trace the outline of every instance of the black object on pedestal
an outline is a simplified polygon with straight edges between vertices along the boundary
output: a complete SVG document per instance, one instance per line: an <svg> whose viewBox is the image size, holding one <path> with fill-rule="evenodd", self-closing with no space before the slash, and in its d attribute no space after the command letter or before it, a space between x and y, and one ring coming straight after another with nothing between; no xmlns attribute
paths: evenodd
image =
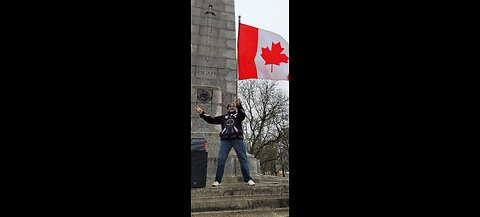
<svg viewBox="0 0 480 217"><path fill-rule="evenodd" d="M192 138L191 141L191 188L203 188L206 186L207 168L208 153L206 150L207 145L205 138Z"/></svg>

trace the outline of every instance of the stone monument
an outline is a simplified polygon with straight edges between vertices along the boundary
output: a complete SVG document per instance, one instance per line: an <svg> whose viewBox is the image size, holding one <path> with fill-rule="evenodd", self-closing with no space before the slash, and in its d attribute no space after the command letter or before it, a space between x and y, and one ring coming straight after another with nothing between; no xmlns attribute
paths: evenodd
<svg viewBox="0 0 480 217"><path fill-rule="evenodd" d="M237 82L236 41L236 34L234 0L191 0L191 138L196 138L201 137L207 140L208 161L207 170L207 186L211 184L215 176L217 165L217 158L220 142L219 133L221 129L220 125L209 124L199 117L195 110L195 106L199 105L204 111L212 116L218 116L226 113L226 105L233 102L237 96ZM234 150L232 149L226 162L223 182L231 180L236 181L242 178L239 162ZM250 172L255 181L258 181L261 175L260 165L259 160L254 158L253 155L249 155Z"/></svg>

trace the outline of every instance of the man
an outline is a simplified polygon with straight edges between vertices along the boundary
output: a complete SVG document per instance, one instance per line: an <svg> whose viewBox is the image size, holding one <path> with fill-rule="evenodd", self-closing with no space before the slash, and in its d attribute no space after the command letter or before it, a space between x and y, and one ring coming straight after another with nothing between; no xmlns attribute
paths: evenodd
<svg viewBox="0 0 480 217"><path fill-rule="evenodd" d="M202 119L211 124L221 124L220 141L220 147L218 155L218 161L216 175L214 183L211 185L214 187L218 187L221 183L224 171L225 163L230 152L233 147L240 162L241 171L245 182L252 187L255 184L250 176L249 169L249 165L246 148L243 138L242 122L245 118L245 113L241 103L240 99L236 99L235 103L227 104L227 113L220 116L212 117L207 114L198 106L194 107L196 111Z"/></svg>

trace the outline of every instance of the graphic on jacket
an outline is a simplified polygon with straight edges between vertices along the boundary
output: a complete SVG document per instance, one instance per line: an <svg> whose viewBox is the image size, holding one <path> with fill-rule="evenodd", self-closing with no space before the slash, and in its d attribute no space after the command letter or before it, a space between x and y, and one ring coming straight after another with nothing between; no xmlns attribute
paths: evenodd
<svg viewBox="0 0 480 217"><path fill-rule="evenodd" d="M225 127L220 134L222 138L223 137L230 135L238 134L238 130L235 126L235 120L237 116L237 114L235 113L233 114L228 114L224 116L225 120Z"/></svg>

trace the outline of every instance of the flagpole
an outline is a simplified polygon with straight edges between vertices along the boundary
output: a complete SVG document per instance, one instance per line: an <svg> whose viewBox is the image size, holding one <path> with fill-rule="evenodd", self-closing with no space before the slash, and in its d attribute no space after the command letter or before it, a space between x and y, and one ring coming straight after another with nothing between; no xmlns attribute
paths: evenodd
<svg viewBox="0 0 480 217"><path fill-rule="evenodd" d="M239 75L238 70L239 70L238 67L238 45L240 33L240 27L241 19L241 15L239 15L238 18L238 26L237 43L237 56L236 63L237 61L236 77L237 78L235 92L236 90L235 97L235 101L238 97L238 80L239 82L238 75Z"/></svg>

